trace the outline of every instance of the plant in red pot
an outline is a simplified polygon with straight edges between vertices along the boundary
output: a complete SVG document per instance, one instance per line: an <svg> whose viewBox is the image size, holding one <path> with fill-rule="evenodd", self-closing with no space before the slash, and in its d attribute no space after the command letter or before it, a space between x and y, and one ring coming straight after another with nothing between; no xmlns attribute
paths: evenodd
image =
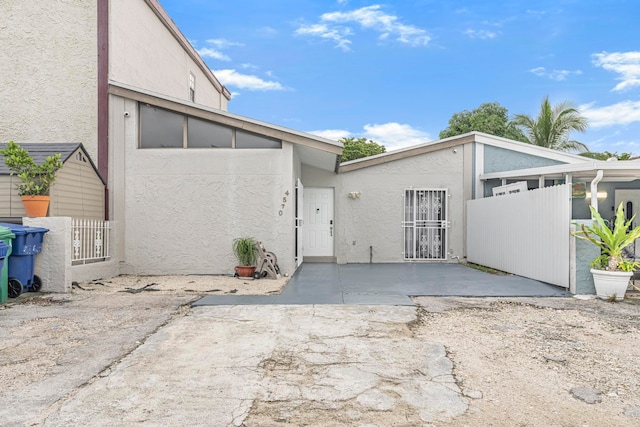
<svg viewBox="0 0 640 427"><path fill-rule="evenodd" d="M56 178L57 171L62 167L61 153L46 157L45 161L40 165L36 164L29 152L11 140L5 149L0 150L0 152L4 157L4 162L10 171L11 175L16 175L20 181L17 185L19 195L21 196L27 217L42 217L47 215L48 208L50 200L49 194L49 190Z"/></svg>
<svg viewBox="0 0 640 427"><path fill-rule="evenodd" d="M257 256L257 241L251 237L242 237L234 239L232 247L239 264L235 269L236 275L240 277L253 277L253 273L255 272L255 264Z"/></svg>

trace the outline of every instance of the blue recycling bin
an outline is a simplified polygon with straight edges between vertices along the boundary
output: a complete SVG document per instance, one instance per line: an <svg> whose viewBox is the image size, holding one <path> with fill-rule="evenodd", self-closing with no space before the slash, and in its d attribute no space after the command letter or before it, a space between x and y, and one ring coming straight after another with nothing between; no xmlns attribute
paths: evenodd
<svg viewBox="0 0 640 427"><path fill-rule="evenodd" d="M42 281L34 272L36 255L41 252L44 234L50 230L40 227L32 227L14 224L4 223L0 223L0 226L8 228L15 236L12 242L12 249L11 254L8 258L8 297L13 298L17 297L24 291L31 291L36 292L40 290L42 286Z"/></svg>

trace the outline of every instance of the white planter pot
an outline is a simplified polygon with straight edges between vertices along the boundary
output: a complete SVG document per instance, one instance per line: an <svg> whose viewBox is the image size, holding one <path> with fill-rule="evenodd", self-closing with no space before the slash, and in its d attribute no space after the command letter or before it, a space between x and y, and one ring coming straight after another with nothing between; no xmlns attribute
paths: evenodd
<svg viewBox="0 0 640 427"><path fill-rule="evenodd" d="M631 272L610 271L591 269L594 281L597 297L604 299L608 299L615 295L617 301L623 300L628 287L630 278L634 274Z"/></svg>

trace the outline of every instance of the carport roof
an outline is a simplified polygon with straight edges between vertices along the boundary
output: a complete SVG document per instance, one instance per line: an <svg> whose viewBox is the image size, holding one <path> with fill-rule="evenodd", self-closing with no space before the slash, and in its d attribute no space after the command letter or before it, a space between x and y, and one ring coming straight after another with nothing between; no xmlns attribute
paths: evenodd
<svg viewBox="0 0 640 427"><path fill-rule="evenodd" d="M550 179L562 179L569 175L574 179L593 179L596 175L598 171L603 170L603 180L616 181L629 181L640 179L640 160L629 160L621 161L615 160L601 161L588 159L586 162L570 164L565 164L535 168L496 172L481 174L480 179L485 181L492 179L524 180L529 179L536 179L543 177Z"/></svg>

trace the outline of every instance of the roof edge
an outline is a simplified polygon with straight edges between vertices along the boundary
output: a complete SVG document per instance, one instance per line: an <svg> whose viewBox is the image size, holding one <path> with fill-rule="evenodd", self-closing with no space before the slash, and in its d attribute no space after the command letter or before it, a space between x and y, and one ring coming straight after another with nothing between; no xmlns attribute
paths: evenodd
<svg viewBox="0 0 640 427"><path fill-rule="evenodd" d="M221 94L229 101L231 100L231 94L227 88L223 85L220 82L195 49L181 31L172 19L157 0L144 0L163 24L196 63L202 71Z"/></svg>
<svg viewBox="0 0 640 427"><path fill-rule="evenodd" d="M210 120L221 124L238 128L243 130L281 139L294 144L299 144L338 155L342 154L343 144L320 136L276 125L239 115L222 110L204 106L121 83L109 80L109 90L110 94L156 105L156 106L192 116Z"/></svg>
<svg viewBox="0 0 640 427"><path fill-rule="evenodd" d="M449 148L453 146L473 142L484 144L559 161L571 164L587 162L591 159L580 156L551 149L479 132L474 131L463 134L399 149L368 157L353 160L340 164L340 171L346 172L393 161L442 149Z"/></svg>

